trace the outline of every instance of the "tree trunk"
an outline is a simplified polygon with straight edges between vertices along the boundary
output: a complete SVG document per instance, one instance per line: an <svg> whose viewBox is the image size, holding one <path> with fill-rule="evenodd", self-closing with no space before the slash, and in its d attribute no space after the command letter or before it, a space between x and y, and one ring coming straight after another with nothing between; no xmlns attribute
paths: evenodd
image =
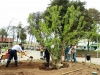
<svg viewBox="0 0 100 75"><path fill-rule="evenodd" d="M51 55L52 62L51 63L52 65L51 66L52 68L59 69L63 67L63 64L61 63L62 61L62 56L59 56L58 60L55 56Z"/></svg>

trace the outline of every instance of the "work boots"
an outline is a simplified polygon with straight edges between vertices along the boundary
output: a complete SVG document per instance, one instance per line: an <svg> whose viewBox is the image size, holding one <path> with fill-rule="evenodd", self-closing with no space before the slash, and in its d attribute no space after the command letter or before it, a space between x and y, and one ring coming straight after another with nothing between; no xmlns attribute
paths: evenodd
<svg viewBox="0 0 100 75"><path fill-rule="evenodd" d="M18 66L18 63L16 59L15 62L15 66Z"/></svg>

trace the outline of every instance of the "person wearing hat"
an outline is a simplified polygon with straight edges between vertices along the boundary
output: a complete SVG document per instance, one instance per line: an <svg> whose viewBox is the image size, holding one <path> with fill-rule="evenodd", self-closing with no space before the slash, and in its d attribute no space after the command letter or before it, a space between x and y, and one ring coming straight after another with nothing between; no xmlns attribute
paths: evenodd
<svg viewBox="0 0 100 75"><path fill-rule="evenodd" d="M10 49L9 53L10 55L7 61L6 66L7 67L8 67L13 57L14 57L15 62L15 66L18 66L18 61L17 52L24 52L22 49L22 44L21 43L17 45L15 45Z"/></svg>

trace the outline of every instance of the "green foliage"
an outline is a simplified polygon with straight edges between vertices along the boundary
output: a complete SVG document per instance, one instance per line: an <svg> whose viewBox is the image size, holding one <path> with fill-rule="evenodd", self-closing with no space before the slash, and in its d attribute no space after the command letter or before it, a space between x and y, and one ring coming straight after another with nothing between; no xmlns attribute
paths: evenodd
<svg viewBox="0 0 100 75"><path fill-rule="evenodd" d="M59 39L59 35L55 33L59 33L58 29L60 26L61 21L60 18L59 13L62 8L63 7L53 6L55 7L50 7L52 8L48 9L48 11L50 15L51 16L47 16L43 17L45 18L45 20L44 22L41 18L39 21L39 29L36 29L34 25L35 24L37 24L33 21L31 21L32 19L31 15L32 17L31 13L30 16L28 20L28 22L29 22L32 29L33 34L34 34L38 41L39 43L40 41L40 45L41 44L48 47L49 48L49 52L52 54L54 54L52 55L58 59L58 57L60 53L59 48L59 43L62 41ZM50 20L51 22L52 20L51 26L48 26ZM54 48L51 48L52 45L54 45Z"/></svg>
<svg viewBox="0 0 100 75"><path fill-rule="evenodd" d="M38 41L39 42L43 45L48 47L49 49L50 54L55 58L51 58L55 61L56 64L60 58L61 61L61 57L63 52L64 43L65 44L69 45L77 42L79 37L80 37L80 38L84 36L84 33L86 33L84 30L84 28L87 23L88 22L84 21L84 16L81 16L82 13L80 11L80 7L75 8L73 5L70 7L69 6L64 17L60 16L60 13L62 9L62 6L53 6L47 9L49 16L47 16L45 15L43 19L40 19L38 25L39 23L38 27L39 25L39 29L36 29L34 25L36 23L31 23L33 24L32 26L30 22L30 24L32 28L32 32L33 32ZM79 20L76 26L76 23L75 25L77 19L78 20ZM54 46L54 48L53 48L50 46ZM63 22L63 26L62 25ZM62 30L63 27L63 31Z"/></svg>
<svg viewBox="0 0 100 75"><path fill-rule="evenodd" d="M20 36L21 42L25 43L24 42L24 39L25 41L27 36L24 29L25 28L21 28Z"/></svg>

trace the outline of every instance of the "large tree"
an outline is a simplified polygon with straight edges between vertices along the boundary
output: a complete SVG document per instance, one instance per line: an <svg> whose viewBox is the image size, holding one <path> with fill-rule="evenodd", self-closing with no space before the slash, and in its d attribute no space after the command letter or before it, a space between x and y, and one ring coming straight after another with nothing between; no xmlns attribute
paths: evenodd
<svg viewBox="0 0 100 75"><path fill-rule="evenodd" d="M77 40L75 36L80 36L80 34L82 38L86 32L86 31L83 30L87 23L87 22L84 21L84 16L79 16L81 15L80 8L79 6L77 9L73 6L69 7L68 8L68 9L65 14L64 17L60 16L60 13L62 9L62 6L53 6L49 8L47 8L47 9L49 16L47 15L45 15L43 19L38 19L40 20L39 23L39 28L37 29L34 25L35 23L33 18L32 17L33 16L28 16L32 18L29 19L28 23L29 21L31 28L32 26L32 31L37 39L39 43L40 42L43 45L48 47L49 49L50 55L51 53L52 63L54 64L58 64L62 62L62 57L64 49L64 45L65 45L67 41L67 45L69 45L77 42ZM73 24L77 21L75 20L78 20L78 23L76 27L72 29L72 27L76 24ZM62 27L62 21L64 25ZM63 27L63 32L62 30Z"/></svg>

